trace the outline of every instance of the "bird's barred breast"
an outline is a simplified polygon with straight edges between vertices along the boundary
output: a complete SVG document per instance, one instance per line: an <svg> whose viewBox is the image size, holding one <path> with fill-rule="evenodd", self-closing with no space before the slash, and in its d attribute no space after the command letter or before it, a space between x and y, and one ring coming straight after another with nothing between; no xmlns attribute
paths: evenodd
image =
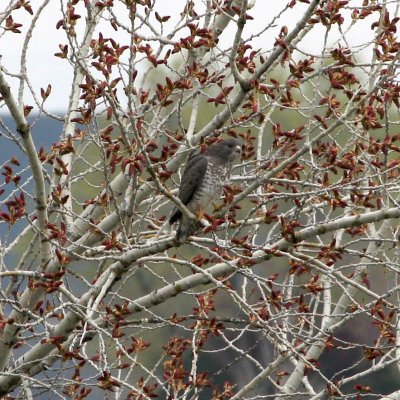
<svg viewBox="0 0 400 400"><path fill-rule="evenodd" d="M193 205L195 209L201 208L204 209L211 205L212 201L215 201L221 194L223 186L226 182L227 176L227 168L220 165L208 165L205 175L202 181L201 185L198 189L193 199Z"/></svg>

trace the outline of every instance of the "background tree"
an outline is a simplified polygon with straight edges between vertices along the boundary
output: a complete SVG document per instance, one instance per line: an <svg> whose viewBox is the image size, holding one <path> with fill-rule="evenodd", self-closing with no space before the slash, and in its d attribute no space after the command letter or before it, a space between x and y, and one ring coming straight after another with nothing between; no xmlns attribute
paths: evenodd
<svg viewBox="0 0 400 400"><path fill-rule="evenodd" d="M294 0L282 3L279 11L271 15L269 2L240 0L188 1L172 14L165 2L152 0L59 1L56 20L50 20L46 10L56 2L15 0L3 5L0 15L0 47L18 39L22 44L18 67L7 64L12 54L2 53L0 76L1 107L0 260L0 395L5 398L228 399L262 398L290 399L355 398L400 398L399 234L398 230L400 173L399 144L399 44L396 34L399 6L396 1ZM242 140L242 158L213 213L202 220L202 228L184 244L177 243L166 221L174 205L187 212L176 197L180 171L189 150L222 137L233 136ZM39 70L54 60L71 68L70 94L64 93L66 112L53 114L46 106L67 76L42 76L42 88L32 83ZM44 26L49 37L62 35L57 49L48 46L46 59L37 60L31 46L39 27ZM302 44L309 39L316 44L310 51ZM43 121L55 121L51 128L43 128Z"/></svg>

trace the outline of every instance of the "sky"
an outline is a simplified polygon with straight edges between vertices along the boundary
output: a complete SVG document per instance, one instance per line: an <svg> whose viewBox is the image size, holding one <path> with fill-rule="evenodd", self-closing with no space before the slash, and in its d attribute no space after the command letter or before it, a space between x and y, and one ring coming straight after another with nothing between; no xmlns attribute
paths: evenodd
<svg viewBox="0 0 400 400"><path fill-rule="evenodd" d="M46 103L47 109L53 112L66 109L72 76L72 68L66 61L54 56L54 53L59 52L59 44L67 44L64 29L56 29L56 24L62 17L61 9L67 2L63 0L50 0L36 24L30 43L27 55L27 71L32 88L38 92L51 83L52 92ZM24 24L20 29L22 33L0 32L0 46L1 64L9 73L18 74L20 70L20 61L22 49L28 27L32 18L23 8L11 13L15 22ZM260 30L276 15L284 8L289 0L254 0L254 5L248 13L255 19L245 27L243 37ZM294 9L287 12L277 21L271 31L254 40L254 45L265 50L271 50L282 25L287 25L290 31L295 25L308 5L299 3ZM348 44L355 49L372 37L371 24L376 19L376 15L359 22L348 32ZM321 51L324 34L323 28L316 28L299 45L301 50L319 56ZM175 0L171 1L157 0L156 2L160 15L171 15L169 26L173 26L187 0ZM229 28L224 32L220 40L221 47L228 46L236 29L232 23ZM105 37L111 36L122 44L127 39L110 29L103 32ZM329 42L334 43L340 36L338 29L334 26L329 35ZM124 8L116 6L116 12L118 17L126 21L127 14ZM31 7L35 13L43 1L31 0ZM8 78L14 93L17 89L18 80L14 78ZM0 2L0 15L9 2ZM356 6L362 4L362 0L351 0L351 5ZM195 4L201 10L203 2L199 0L195 0ZM84 22L83 18L77 22L79 26L83 26ZM364 49L360 55L361 59L367 53ZM32 101L26 92L26 102ZM396 3L389 2L393 10ZM117 6L118 1L113 0Z"/></svg>

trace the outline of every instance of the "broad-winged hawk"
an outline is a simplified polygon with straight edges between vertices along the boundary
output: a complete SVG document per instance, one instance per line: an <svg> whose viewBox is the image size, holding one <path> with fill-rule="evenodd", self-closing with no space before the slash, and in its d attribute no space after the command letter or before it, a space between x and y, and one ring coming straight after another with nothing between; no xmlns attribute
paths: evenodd
<svg viewBox="0 0 400 400"><path fill-rule="evenodd" d="M186 163L179 189L178 197L182 202L192 213L201 218L206 208L221 195L223 185L228 182L233 161L238 154L240 154L241 147L238 141L232 137L224 140L214 143L207 147L204 152L196 151L190 155ZM170 224L180 221L175 238L180 242L185 241L188 236L192 234L197 225L182 213L179 209L176 209L169 220Z"/></svg>

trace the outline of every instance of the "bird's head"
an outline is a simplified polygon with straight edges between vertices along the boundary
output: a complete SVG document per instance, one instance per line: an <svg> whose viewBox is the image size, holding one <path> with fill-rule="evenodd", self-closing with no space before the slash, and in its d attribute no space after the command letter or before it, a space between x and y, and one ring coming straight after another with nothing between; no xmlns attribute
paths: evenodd
<svg viewBox="0 0 400 400"><path fill-rule="evenodd" d="M241 147L240 142L236 139L232 138L228 138L212 144L206 149L205 153L208 155L220 158L220 159L229 161L230 162L234 161L236 157L238 157L241 153Z"/></svg>

